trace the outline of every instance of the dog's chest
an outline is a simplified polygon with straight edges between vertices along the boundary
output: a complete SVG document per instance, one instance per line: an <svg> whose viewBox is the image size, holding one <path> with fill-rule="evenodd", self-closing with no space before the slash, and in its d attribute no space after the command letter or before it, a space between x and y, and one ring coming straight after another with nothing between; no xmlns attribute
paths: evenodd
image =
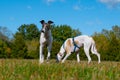
<svg viewBox="0 0 120 80"><path fill-rule="evenodd" d="M51 42L51 37L53 37L45 34L41 34L40 39L40 43L43 44L49 44L50 40Z"/></svg>

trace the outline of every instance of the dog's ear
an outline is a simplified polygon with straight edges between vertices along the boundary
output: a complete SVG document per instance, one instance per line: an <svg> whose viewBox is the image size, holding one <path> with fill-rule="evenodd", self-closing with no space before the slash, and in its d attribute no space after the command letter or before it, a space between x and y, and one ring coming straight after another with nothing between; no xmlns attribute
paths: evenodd
<svg viewBox="0 0 120 80"><path fill-rule="evenodd" d="M49 24L55 23L54 22L49 20L48 23Z"/></svg>
<svg viewBox="0 0 120 80"><path fill-rule="evenodd" d="M46 22L43 20L41 20L40 23L43 24Z"/></svg>

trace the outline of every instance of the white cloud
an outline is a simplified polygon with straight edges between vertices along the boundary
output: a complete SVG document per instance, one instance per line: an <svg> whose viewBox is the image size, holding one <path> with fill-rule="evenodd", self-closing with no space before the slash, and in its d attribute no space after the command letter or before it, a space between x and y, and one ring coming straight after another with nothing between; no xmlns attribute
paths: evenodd
<svg viewBox="0 0 120 80"><path fill-rule="evenodd" d="M96 8L93 6L84 6L80 5L77 5L73 6L73 9L77 11L88 10L94 10Z"/></svg>
<svg viewBox="0 0 120 80"><path fill-rule="evenodd" d="M72 9L76 10L80 10L80 6L76 5L72 7L74 8Z"/></svg>
<svg viewBox="0 0 120 80"><path fill-rule="evenodd" d="M87 6L83 8L86 10L94 10L96 8L93 6Z"/></svg>
<svg viewBox="0 0 120 80"><path fill-rule="evenodd" d="M120 6L120 0L100 0L98 1L106 5L110 8L118 7L119 4Z"/></svg>
<svg viewBox="0 0 120 80"><path fill-rule="evenodd" d="M84 24L91 26L102 25L103 23L98 19L94 19L96 20L88 21Z"/></svg>
<svg viewBox="0 0 120 80"><path fill-rule="evenodd" d="M29 5L28 4L27 9L31 9L33 8Z"/></svg>
<svg viewBox="0 0 120 80"><path fill-rule="evenodd" d="M67 0L44 0L45 2L45 4L46 2L48 6L49 5L55 2L61 2L62 3L66 1Z"/></svg>
<svg viewBox="0 0 120 80"><path fill-rule="evenodd" d="M56 1L57 0L45 0L48 5Z"/></svg>
<svg viewBox="0 0 120 80"><path fill-rule="evenodd" d="M10 18L9 16L10 21L14 21L15 19L15 18L11 16Z"/></svg>
<svg viewBox="0 0 120 80"><path fill-rule="evenodd" d="M60 0L61 2L65 2L65 0Z"/></svg>
<svg viewBox="0 0 120 80"><path fill-rule="evenodd" d="M56 1L54 0L47 0L48 3Z"/></svg>

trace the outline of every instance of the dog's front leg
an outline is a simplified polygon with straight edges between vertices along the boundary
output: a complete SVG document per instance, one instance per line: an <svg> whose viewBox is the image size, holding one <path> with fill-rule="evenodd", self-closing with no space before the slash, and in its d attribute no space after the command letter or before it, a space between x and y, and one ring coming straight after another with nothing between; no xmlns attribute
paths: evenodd
<svg viewBox="0 0 120 80"><path fill-rule="evenodd" d="M71 51L69 54L68 52L62 61L63 64L64 62L68 57L69 56L71 55Z"/></svg>
<svg viewBox="0 0 120 80"><path fill-rule="evenodd" d="M40 49L39 56L39 62L42 63L44 62L44 58L43 51L43 45L40 45Z"/></svg>
<svg viewBox="0 0 120 80"><path fill-rule="evenodd" d="M79 53L77 53L77 61L79 64L80 60Z"/></svg>
<svg viewBox="0 0 120 80"><path fill-rule="evenodd" d="M51 53L52 43L52 42L48 45L47 50L48 48L47 60L48 61L49 61Z"/></svg>

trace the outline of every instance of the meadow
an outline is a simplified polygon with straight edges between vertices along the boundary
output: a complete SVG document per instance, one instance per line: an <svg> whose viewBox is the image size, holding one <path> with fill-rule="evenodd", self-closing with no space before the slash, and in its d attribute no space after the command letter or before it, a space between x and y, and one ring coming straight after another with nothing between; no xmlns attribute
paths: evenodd
<svg viewBox="0 0 120 80"><path fill-rule="evenodd" d="M78 63L74 60L68 60L63 64L54 62L56 61L54 60L52 60L48 63L39 64L38 60L19 59L18 59L0 59L0 79L3 80L120 80L120 62L113 62L103 61L99 64L95 61L93 61L89 64L87 64L87 61L82 61L79 63Z"/></svg>

